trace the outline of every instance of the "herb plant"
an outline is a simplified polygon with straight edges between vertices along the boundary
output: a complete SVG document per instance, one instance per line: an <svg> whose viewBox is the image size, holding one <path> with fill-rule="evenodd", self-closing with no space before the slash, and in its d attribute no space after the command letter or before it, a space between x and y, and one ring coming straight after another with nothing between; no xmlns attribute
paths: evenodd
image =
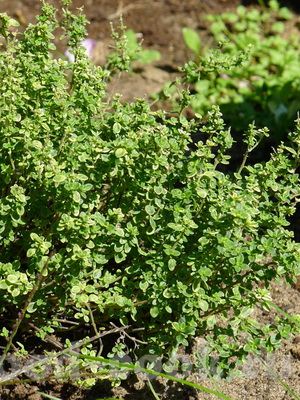
<svg viewBox="0 0 300 400"><path fill-rule="evenodd" d="M292 13L285 7L280 8L277 1L273 0L269 2L269 8L265 7L261 11L256 8L249 10L240 5L235 12L206 16L211 23L210 30L215 41L223 44L222 52L231 58L241 50L245 51L251 44L251 56L241 64L230 68L224 66L216 71L202 71L200 78L194 78L195 95L192 101L192 108L198 112L206 112L214 105L218 104L225 117L226 122L232 126L235 131L241 132L247 128L248 124L254 121L259 128L266 126L270 129L272 138L278 143L293 126L294 120L300 108L299 75L300 56L299 47L299 35L287 31L287 22L292 19ZM204 56L199 57L204 50L197 32L190 29L183 29L183 36L185 43L194 53L195 61L201 65Z"/></svg>
<svg viewBox="0 0 300 400"><path fill-rule="evenodd" d="M198 117L189 121L181 113L170 117L162 110L152 111L146 100L138 99L132 103L122 103L119 94L110 99L106 89L109 78L114 71L128 69L133 56L122 33L113 33L117 40L115 52L103 69L92 64L80 43L86 35L83 13L74 14L68 8L69 0L63 0L62 20L57 20L55 8L45 3L35 25L29 25L23 35L10 28L17 23L5 14L0 15L1 31L6 46L0 54L0 169L0 245L0 320L4 350L0 364L12 348L26 352L21 333L29 333L63 350L59 354L64 355L68 348L73 349L70 339L79 341L78 352L94 357L104 347L101 338L110 333L118 336L114 345L103 350L110 358L144 353L169 358L180 345L187 346L196 335L205 337L219 356L219 367L226 373L249 353L265 348L271 351L296 329L290 319L279 318L266 327L250 315L257 302L268 308L269 283L282 277L291 284L299 273L300 249L288 227L287 218L293 214L300 194L297 170L300 157L300 120L290 138L290 146L281 144L266 163L247 167L247 158L268 131L251 125L245 132L246 150L243 161L235 173L222 173L219 167L231 161L227 153L234 142L217 106L209 112L205 124ZM63 27L74 56L74 63L52 57L56 27ZM182 110L189 100L188 91L183 91L178 107ZM192 135L202 134L203 139L192 147ZM98 350L90 344L95 336L100 340ZM197 73L190 64L189 73ZM52 337L60 338L60 346Z"/></svg>

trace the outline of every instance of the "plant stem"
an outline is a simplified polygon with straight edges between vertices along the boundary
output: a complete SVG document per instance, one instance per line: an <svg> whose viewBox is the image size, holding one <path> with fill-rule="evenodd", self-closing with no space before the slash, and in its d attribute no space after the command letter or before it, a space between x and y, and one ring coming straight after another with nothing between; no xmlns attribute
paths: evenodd
<svg viewBox="0 0 300 400"><path fill-rule="evenodd" d="M241 172L245 166L246 162L248 158L249 152L248 148L244 155L242 162L237 173L239 176Z"/></svg>
<svg viewBox="0 0 300 400"><path fill-rule="evenodd" d="M148 384L151 391L153 395L156 400L160 400L160 399L155 391L155 390L150 380L151 379L147 379Z"/></svg>

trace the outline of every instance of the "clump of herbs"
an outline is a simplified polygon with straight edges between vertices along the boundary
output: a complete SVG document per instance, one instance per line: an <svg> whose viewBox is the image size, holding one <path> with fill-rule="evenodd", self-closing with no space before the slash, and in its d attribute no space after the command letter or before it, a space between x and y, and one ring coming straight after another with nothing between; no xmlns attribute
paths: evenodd
<svg viewBox="0 0 300 400"><path fill-rule="evenodd" d="M147 353L163 358L173 354L180 345L187 346L195 336L204 336L220 357L220 366L225 372L232 367L229 359L243 360L249 352L275 349L295 328L290 320L280 319L266 327L250 315L257 302L268 308L270 282L284 278L290 285L299 273L300 249L288 227L287 218L293 214L299 198L299 178L297 173L300 151L300 120L290 138L290 146L281 144L266 163L247 167L247 158L267 132L250 124L243 137L247 148L242 164L235 173L222 173L219 167L231 162L227 153L234 141L217 106L209 112L205 125L199 117L189 121L181 114L170 118L163 110L153 112L146 100L138 99L132 103L122 103L119 95L108 101L107 80L115 69L123 70L128 60L125 49L115 45L120 54L109 61L111 69L93 66L80 43L86 34L84 15L71 13L65 0L62 20L58 21L53 7L45 3L35 25L29 25L23 35L9 29L17 23L6 15L1 15L1 33L6 42L6 50L0 53L0 170L0 245L0 319L5 350L0 362L17 343L19 331L33 333L41 339L53 344L52 333L57 336L72 327L72 338L78 340L82 354L94 355L99 351L89 343L95 335L98 339L111 326L118 327L113 332L120 335L113 348L104 350L112 357ZM54 33L58 25L64 29L75 57L74 63L52 57ZM204 138L191 150L191 134L200 132ZM179 104L182 110L190 97L184 90ZM69 337L62 345L73 349Z"/></svg>

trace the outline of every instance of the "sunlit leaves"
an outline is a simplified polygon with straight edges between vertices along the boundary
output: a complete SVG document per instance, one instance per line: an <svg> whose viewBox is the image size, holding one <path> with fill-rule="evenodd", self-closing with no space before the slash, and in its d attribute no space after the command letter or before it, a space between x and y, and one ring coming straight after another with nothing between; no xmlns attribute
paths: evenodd
<svg viewBox="0 0 300 400"><path fill-rule="evenodd" d="M94 67L81 49L73 49L76 56L74 64L54 59L49 52L53 30L58 23L47 6L35 29L29 27L20 43L8 44L10 53L0 53L0 78L3 94L0 98L1 157L0 244L0 313L12 309L17 314L39 277L41 284L27 310L28 315L38 322L41 336L54 326L62 331L72 325L74 337L86 334L85 328L94 324L99 331L106 330L109 322L130 325L133 334L148 345L147 351L161 354L187 344L194 335L208 335L210 346L226 359L239 350L228 340L247 334L249 338L249 352L261 344L268 348L278 346L275 327L265 332L251 315L252 306L266 298L256 289L258 281L268 283L281 276L292 282L299 272L300 250L287 229L288 219L294 212L300 193L298 176L295 172L299 158L299 125L288 147L281 145L266 163L247 167L246 159L236 173L226 173L219 167L231 161L227 152L233 144L232 136L217 106L213 107L204 122L153 110L145 100L139 99L129 104L121 102L118 95L108 102L105 90L109 69ZM62 25L71 35L71 43L76 48L76 42L84 33L83 20L68 12ZM245 135L245 143L249 153L267 132L251 124ZM198 133L203 139L191 147L192 135ZM279 324L281 337L286 337L290 331ZM122 344L111 350L112 356L123 351ZM183 91L181 106L189 97L188 92ZM110 65L118 66L120 59L111 58ZM12 331L9 320L7 330Z"/></svg>

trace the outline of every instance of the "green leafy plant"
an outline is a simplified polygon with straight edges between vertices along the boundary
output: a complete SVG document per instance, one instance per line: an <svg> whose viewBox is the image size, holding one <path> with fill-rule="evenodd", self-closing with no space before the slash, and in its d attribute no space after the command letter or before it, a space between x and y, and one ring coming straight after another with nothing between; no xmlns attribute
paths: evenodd
<svg viewBox="0 0 300 400"><path fill-rule="evenodd" d="M281 318L266 327L250 316L257 302L268 308L270 282L283 277L290 285L299 273L300 247L294 240L287 220L295 211L300 192L297 170L300 157L300 120L290 138L290 145L280 145L265 164L247 166L247 157L268 132L250 125L245 134L246 153L236 173L223 173L220 168L230 162L228 152L233 142L230 130L225 125L218 107L213 107L204 123L199 117L189 121L181 113L190 100L188 90L182 90L178 102L179 114L170 117L163 111L153 111L145 100L139 99L132 103L122 103L119 94L110 99L107 93L107 81L116 70L128 70L133 56L132 50L127 50L123 33L115 32L115 51L104 68L92 65L81 43L86 34L84 14L75 15L68 8L69 0L63 0L62 20L57 20L55 8L45 3L35 25L29 25L23 35L10 28L17 24L5 14L0 15L1 33L5 40L5 48L0 54L0 170L0 246L0 316L3 351L1 365L12 348L25 355L26 346L22 346L22 335L29 332L56 349L51 359L64 356L71 347L70 336L78 341L78 352L91 358L105 350L110 358L148 354L167 360L181 346L187 346L196 335L206 337L212 350L219 354L219 365L225 375L250 352L258 352L263 348L271 351L280 345L280 341L298 329L290 319ZM64 30L74 62L53 58L55 31L59 27ZM108 333L116 338L114 345L107 349L103 342ZM186 69L186 77L200 72L190 63ZM238 55L224 61L235 64L241 61ZM203 138L193 145L192 136L198 134ZM90 364L90 371L96 375L97 365ZM100 375L106 380L109 376L109 371ZM220 64L212 55L210 63ZM86 384L94 384L94 378L90 377ZM173 366L165 362L165 370Z"/></svg>
<svg viewBox="0 0 300 400"><path fill-rule="evenodd" d="M246 50L247 46L251 45L251 56L240 65L220 68L216 71L202 70L201 77L192 77L196 93L192 101L191 106L195 111L205 113L215 104L219 105L225 119L235 130L240 132L246 129L247 125L255 121L258 127L268 126L276 142L283 138L292 127L297 112L300 108L299 77L300 54L299 49L299 35L287 33L287 23L292 17L291 13L286 7L280 8L277 1L269 1L269 8L264 7L262 11L255 8L248 10L243 6L239 6L234 12L217 15L210 15L206 18L211 22L210 30L216 43L224 43L222 52L231 58L242 50ZM183 32L185 44L194 52L196 61L201 65L203 61L203 56L198 62L200 38L197 32L185 29Z"/></svg>

